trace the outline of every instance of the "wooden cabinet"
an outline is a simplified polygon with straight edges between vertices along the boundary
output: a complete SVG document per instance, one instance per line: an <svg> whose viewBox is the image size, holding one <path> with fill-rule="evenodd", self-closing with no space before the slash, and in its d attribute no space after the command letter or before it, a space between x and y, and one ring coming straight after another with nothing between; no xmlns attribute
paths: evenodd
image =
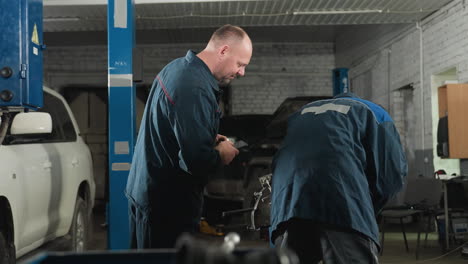
<svg viewBox="0 0 468 264"><path fill-rule="evenodd" d="M448 120L449 158L468 158L468 84L448 84L438 88L439 112L439 118L446 116L448 116Z"/></svg>

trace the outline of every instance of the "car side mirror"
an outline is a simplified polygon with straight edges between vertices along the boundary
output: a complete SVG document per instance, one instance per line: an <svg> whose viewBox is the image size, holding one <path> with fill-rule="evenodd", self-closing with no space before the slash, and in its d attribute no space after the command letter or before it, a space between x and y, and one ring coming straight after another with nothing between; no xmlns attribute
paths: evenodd
<svg viewBox="0 0 468 264"><path fill-rule="evenodd" d="M34 134L47 134L52 132L52 121L51 117L49 113L41 112L29 112L25 113L19 113L15 116L11 126L11 135Z"/></svg>

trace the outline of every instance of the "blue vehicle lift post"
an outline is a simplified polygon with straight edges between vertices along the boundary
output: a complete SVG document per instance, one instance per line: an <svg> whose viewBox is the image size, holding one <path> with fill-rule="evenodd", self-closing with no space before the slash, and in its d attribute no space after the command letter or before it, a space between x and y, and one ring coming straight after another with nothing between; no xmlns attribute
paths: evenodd
<svg viewBox="0 0 468 264"><path fill-rule="evenodd" d="M133 49L135 45L134 24L134 0L108 0L108 99L109 133L108 137L109 151L109 198L107 219L108 223L108 249L129 249L129 243L128 202L124 194L126 184L133 155L135 136L135 87L133 81L132 59Z"/></svg>
<svg viewBox="0 0 468 264"><path fill-rule="evenodd" d="M333 69L332 77L333 81L333 94L334 96L339 94L344 93L350 92L349 88L348 69L346 68L335 68L337 69Z"/></svg>
<svg viewBox="0 0 468 264"><path fill-rule="evenodd" d="M43 30L43 7L42 0L16 0L14 1L0 0L0 25L2 25L2 31L0 37L0 111L21 111L24 109L30 109L35 110L43 106L43 51L44 47L42 34Z"/></svg>

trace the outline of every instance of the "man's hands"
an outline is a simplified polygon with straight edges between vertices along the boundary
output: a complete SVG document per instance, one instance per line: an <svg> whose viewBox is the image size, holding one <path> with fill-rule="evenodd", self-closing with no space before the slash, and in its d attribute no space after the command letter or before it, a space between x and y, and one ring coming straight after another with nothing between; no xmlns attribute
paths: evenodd
<svg viewBox="0 0 468 264"><path fill-rule="evenodd" d="M223 135L218 134L216 137L216 143L217 143L215 148L220 154L221 160L224 165L228 165L235 157L239 152L238 149L235 148L233 143L232 142L228 140L228 138Z"/></svg>
<svg viewBox="0 0 468 264"><path fill-rule="evenodd" d="M222 141L229 141L229 140L226 136L219 134L217 134L216 138L215 142L216 140L216 144L219 144L221 140Z"/></svg>

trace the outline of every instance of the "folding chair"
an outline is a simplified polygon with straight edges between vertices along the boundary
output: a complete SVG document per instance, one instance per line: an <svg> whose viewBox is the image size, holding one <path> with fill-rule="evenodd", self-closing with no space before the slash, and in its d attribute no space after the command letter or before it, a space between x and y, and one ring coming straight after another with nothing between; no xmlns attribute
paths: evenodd
<svg viewBox="0 0 468 264"><path fill-rule="evenodd" d="M399 221L404 240L406 251L409 252L409 248L406 235L404 220L407 217L419 217L421 220L425 214L428 218L427 225L426 224L425 246L427 242L428 233L431 227L432 220L435 220L438 205L442 190L442 183L438 180L434 178L424 177L419 177L414 179L409 179L405 191L405 205L398 207L392 207L386 208L380 213L381 219L380 225L381 235L381 254L383 254L385 231L385 221L391 219L398 219ZM418 231L416 250L416 259L420 258L419 257L420 235L422 230L420 223Z"/></svg>

